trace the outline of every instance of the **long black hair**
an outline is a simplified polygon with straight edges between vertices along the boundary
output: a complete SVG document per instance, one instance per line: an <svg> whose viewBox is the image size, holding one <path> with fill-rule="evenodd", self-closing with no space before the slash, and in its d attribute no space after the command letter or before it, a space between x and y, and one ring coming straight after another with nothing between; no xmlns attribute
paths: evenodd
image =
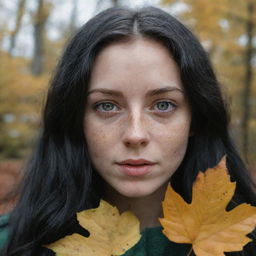
<svg viewBox="0 0 256 256"><path fill-rule="evenodd" d="M89 233L78 225L75 216L76 212L98 206L101 195L101 189L102 180L92 166L89 157L83 130L83 121L88 87L95 57L106 45L116 41L133 39L138 36L157 40L166 46L180 68L180 73L185 92L192 110L192 129L193 136L190 136L186 154L180 166L170 181L174 187L187 201L191 201L191 188L198 171L202 171L217 164L223 155L227 155L227 164L232 180L238 181L235 195L229 206L231 208L242 202L247 202L255 205L255 196L250 176L236 150L228 132L229 116L216 78L207 55L194 35L183 25L169 14L157 8L151 7L145 7L137 10L126 8L111 8L100 13L87 22L76 34L68 44L60 61L50 85L47 99L43 115L42 126L36 146L28 163L22 184L18 203L12 213L10 221L10 234L8 243L3 253L6 256L28 256L32 255L43 256L55 255L43 246L75 232L86 235ZM252 255L252 250L256 251L251 242L245 247L243 255ZM240 255L233 253L226 255Z"/></svg>

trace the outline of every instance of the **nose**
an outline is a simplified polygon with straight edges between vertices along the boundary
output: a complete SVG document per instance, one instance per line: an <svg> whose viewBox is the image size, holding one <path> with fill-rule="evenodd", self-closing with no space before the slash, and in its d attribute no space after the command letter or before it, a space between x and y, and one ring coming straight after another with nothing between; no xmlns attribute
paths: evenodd
<svg viewBox="0 0 256 256"><path fill-rule="evenodd" d="M146 146L149 142L149 135L146 128L146 123L144 122L142 117L140 113L134 113L129 116L126 124L125 131L123 135L123 142L126 147L136 147Z"/></svg>

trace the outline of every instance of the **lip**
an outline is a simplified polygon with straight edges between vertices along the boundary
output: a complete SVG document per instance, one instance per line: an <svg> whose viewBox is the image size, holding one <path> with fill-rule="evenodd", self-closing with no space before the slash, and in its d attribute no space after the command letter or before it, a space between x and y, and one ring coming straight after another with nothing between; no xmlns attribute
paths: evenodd
<svg viewBox="0 0 256 256"><path fill-rule="evenodd" d="M155 164L156 163L143 159L135 159L137 160L131 159L127 159L129 160L122 161L117 163L117 164L119 167L121 172L129 176L142 176L147 174L151 172Z"/></svg>
<svg viewBox="0 0 256 256"><path fill-rule="evenodd" d="M145 159L129 159L119 162L117 162L117 164L126 165L124 164L133 165L141 165L145 164L147 165L151 165L155 164L155 163Z"/></svg>

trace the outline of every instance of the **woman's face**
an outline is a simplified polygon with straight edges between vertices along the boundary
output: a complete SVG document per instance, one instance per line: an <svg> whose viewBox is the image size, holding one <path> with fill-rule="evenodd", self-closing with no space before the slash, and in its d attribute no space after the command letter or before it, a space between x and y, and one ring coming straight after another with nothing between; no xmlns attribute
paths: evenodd
<svg viewBox="0 0 256 256"><path fill-rule="evenodd" d="M119 42L109 45L100 52L96 59L91 77L84 121L84 131L91 159L96 170L111 187L121 194L128 197L141 197L146 196L165 186L169 179L179 166L185 154L190 130L191 116L190 110L181 81L178 67L166 48L156 41L142 38L127 42Z"/></svg>

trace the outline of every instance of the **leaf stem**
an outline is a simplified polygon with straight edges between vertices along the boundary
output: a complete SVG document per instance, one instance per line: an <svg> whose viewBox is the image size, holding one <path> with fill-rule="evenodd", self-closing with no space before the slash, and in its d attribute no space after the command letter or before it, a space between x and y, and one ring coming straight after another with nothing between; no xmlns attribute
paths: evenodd
<svg viewBox="0 0 256 256"><path fill-rule="evenodd" d="M192 246L190 250L187 255L188 256L190 256L193 250L193 248Z"/></svg>

